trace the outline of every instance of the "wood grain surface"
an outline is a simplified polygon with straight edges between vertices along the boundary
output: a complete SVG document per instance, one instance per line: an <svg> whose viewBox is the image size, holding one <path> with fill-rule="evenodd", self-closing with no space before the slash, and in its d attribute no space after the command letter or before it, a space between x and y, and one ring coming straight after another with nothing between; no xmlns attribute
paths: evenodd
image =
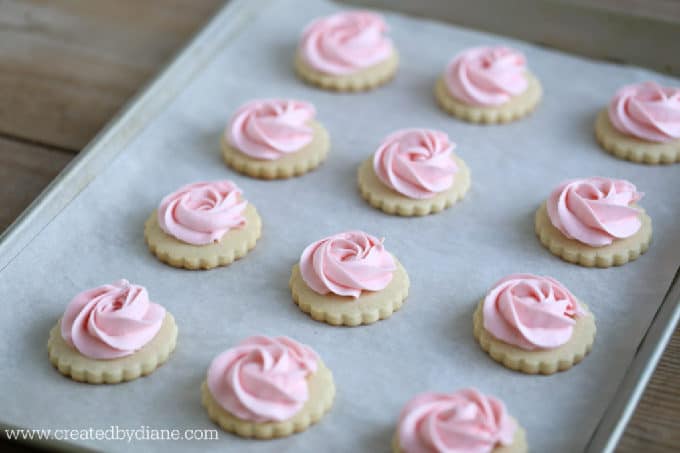
<svg viewBox="0 0 680 453"><path fill-rule="evenodd" d="M0 231L6 228L16 217L113 115L206 21L222 4L224 0L0 0ZM680 450L680 328L675 333L619 445L618 452L676 452ZM18 447L0 441L0 451L18 451Z"/></svg>

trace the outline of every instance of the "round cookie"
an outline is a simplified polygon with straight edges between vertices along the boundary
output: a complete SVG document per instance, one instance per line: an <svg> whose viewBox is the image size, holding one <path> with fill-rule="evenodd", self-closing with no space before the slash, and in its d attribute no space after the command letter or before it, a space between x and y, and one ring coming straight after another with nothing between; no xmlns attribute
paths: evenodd
<svg viewBox="0 0 680 453"><path fill-rule="evenodd" d="M664 143L651 142L636 138L622 133L613 127L606 108L598 113L595 123L595 135L597 140L601 147L616 157L638 163L653 164L671 164L676 162L680 162L680 139Z"/></svg>
<svg viewBox="0 0 680 453"><path fill-rule="evenodd" d="M473 317L473 333L483 350L488 353L491 358L508 368L528 374L553 374L559 371L565 371L581 361L592 349L596 332L595 320L585 304L579 302L579 306L587 315L576 318L572 336L568 342L556 348L543 350L525 350L496 338L484 328L484 319L482 309L485 300L482 298L475 311Z"/></svg>
<svg viewBox="0 0 680 453"><path fill-rule="evenodd" d="M298 53L294 61L294 67L295 71L302 80L308 83L321 88L332 91L345 92L355 92L371 90L386 83L393 78L396 73L399 62L399 57L396 49L391 56L386 60L369 67L358 70L350 74L342 75L336 75L324 73L313 68L308 65Z"/></svg>
<svg viewBox="0 0 680 453"><path fill-rule="evenodd" d="M349 10L322 17L316 18L304 28L294 59L294 69L298 76L304 81L320 88L332 91L353 92L372 89L385 83L393 77L397 70L399 57L392 41L387 35L388 27L383 17L375 12L356 10Z"/></svg>
<svg viewBox="0 0 680 453"><path fill-rule="evenodd" d="M221 140L221 149L223 158L226 164L240 173L253 177L263 179L285 179L302 175L316 168L326 159L330 146L330 140L327 130L318 121L312 120L308 124L314 131L313 140L298 151L285 155L279 159L271 160L256 159L243 153L229 144L223 133Z"/></svg>
<svg viewBox="0 0 680 453"><path fill-rule="evenodd" d="M249 337L215 357L208 368L206 378L201 387L201 399L210 419L224 430L246 438L270 439L288 436L303 431L320 420L332 407L336 390L332 374L313 349L288 337L271 337L258 335Z"/></svg>
<svg viewBox="0 0 680 453"><path fill-rule="evenodd" d="M492 450L492 453L527 453L529 450L526 437L526 431L520 426L518 424L512 444L505 446L501 445L496 447ZM393 435L391 445L392 453L406 453L399 444L399 440L397 435ZM517 423L511 416L510 418Z"/></svg>
<svg viewBox="0 0 680 453"><path fill-rule="evenodd" d="M642 208L637 208L640 212L640 218L642 225L638 232L629 237L615 240L611 244L599 247L593 247L573 239L568 238L557 229L551 222L547 212L545 201L537 210L535 216L535 232L540 241L550 252L568 262L587 267L597 267L604 268L622 265L634 260L647 251L651 243L652 237L652 221Z"/></svg>
<svg viewBox="0 0 680 453"><path fill-rule="evenodd" d="M426 392L415 395L403 407L399 415L396 430L391 443L393 453L420 452L466 452L470 451L481 452L511 452L524 453L528 451L525 433L515 418L511 416L503 402L493 396L483 393L471 387L451 392Z"/></svg>
<svg viewBox="0 0 680 453"><path fill-rule="evenodd" d="M262 222L254 206L242 197L242 192L231 180L220 180L188 184L165 196L160 203L157 211L153 211L145 223L144 236L150 250L160 261L175 267L190 269L209 269L219 266L227 265L244 256L253 248L261 234Z"/></svg>
<svg viewBox="0 0 680 453"><path fill-rule="evenodd" d="M61 319L50 331L50 335L47 346L50 361L60 373L76 381L92 384L117 384L121 382L130 381L142 376L147 376L168 360L177 343L177 326L173 317L170 313L166 313L160 329L154 338L142 348L134 354L116 359L102 360L92 359L83 355L67 343L61 336Z"/></svg>
<svg viewBox="0 0 680 453"><path fill-rule="evenodd" d="M356 326L364 324L371 324L389 317L394 312L400 309L408 294L410 282L407 273L401 264L394 258L397 268L390 283L383 289L379 291L364 291L356 300L350 297L331 294L323 295L312 290L305 282L302 277L299 264L293 266L289 284L294 302L306 313L316 320L337 326Z"/></svg>
<svg viewBox="0 0 680 453"><path fill-rule="evenodd" d="M528 83L527 89L522 93L513 97L506 103L496 106L475 106L467 104L455 98L449 91L443 78L437 80L434 91L437 102L441 108L451 115L468 122L484 124L499 124L511 122L522 118L531 113L539 103L542 97L542 89L539 81L534 75L527 71L525 75Z"/></svg>
<svg viewBox="0 0 680 453"><path fill-rule="evenodd" d="M192 270L201 269L205 270L228 265L244 256L255 247L257 241L261 235L262 223L259 215L253 205L249 203L244 210L244 216L246 220L245 227L228 231L218 242L199 246L186 243L175 238L164 232L160 227L157 216L157 211L153 211L145 223L144 236L150 251L161 261L174 267L183 268Z"/></svg>
<svg viewBox="0 0 680 453"><path fill-rule="evenodd" d="M427 199L415 199L409 198L389 188L378 179L373 168L373 158L366 159L358 168L358 185L362 197L374 207L388 214L404 216L422 216L439 212L451 206L464 197L470 186L470 171L464 161L453 154L452 158L458 167L453 184L450 188Z"/></svg>
<svg viewBox="0 0 680 453"><path fill-rule="evenodd" d="M284 437L304 431L310 426L318 422L332 407L335 394L335 386L331 372L319 359L317 371L308 379L309 397L302 409L291 418L286 421L258 423L240 419L227 411L217 403L211 394L205 381L201 385L202 404L206 409L211 420L224 430L246 438L269 439Z"/></svg>

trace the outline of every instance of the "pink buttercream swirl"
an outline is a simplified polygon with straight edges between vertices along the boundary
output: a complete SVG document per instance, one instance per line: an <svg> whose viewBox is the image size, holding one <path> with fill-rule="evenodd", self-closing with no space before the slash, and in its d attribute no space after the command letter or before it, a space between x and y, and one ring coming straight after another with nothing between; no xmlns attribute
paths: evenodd
<svg viewBox="0 0 680 453"><path fill-rule="evenodd" d="M373 291L379 291L383 289L391 282L396 266L392 255L386 251L381 240L361 231L348 231L328 237L313 243L303 250L300 260L300 270L303 279L310 288L320 294L332 293L337 295L358 298L364 290Z"/></svg>
<svg viewBox="0 0 680 453"><path fill-rule="evenodd" d="M248 203L241 198L242 192L233 182L226 180L222 181L193 183L184 186L162 199L158 211L158 222L161 230L183 242L195 245L202 245L218 242L229 230L242 227L247 223L242 214Z"/></svg>
<svg viewBox="0 0 680 453"><path fill-rule="evenodd" d="M430 198L452 186L458 167L452 159L452 152L455 146L449 139L446 133L440 131L424 129L404 129L389 135L382 143L374 155L373 166L376 175L385 185L409 198L418 199Z"/></svg>
<svg viewBox="0 0 680 453"><path fill-rule="evenodd" d="M318 357L312 349L287 337L278 337L254 336L246 339L234 347L217 356L212 362L207 373L207 384L213 398L226 410L240 419L258 423L287 420L302 409L309 396L307 378L317 371Z"/></svg>
<svg viewBox="0 0 680 453"><path fill-rule="evenodd" d="M144 287L130 283L126 280L120 280L110 284L104 285L81 292L69 303L61 320L61 334L64 340L85 356L95 359L113 359L130 355L145 346L158 332L165 316L165 309L160 305L150 302L147 291Z"/></svg>
<svg viewBox="0 0 680 453"><path fill-rule="evenodd" d="M314 106L302 101L282 99L263 99L250 101L239 108L231 119L227 132L227 136L230 143L241 152L256 159L267 160L275 160L300 150L314 139L314 131L307 123L315 118L316 112Z"/></svg>
<svg viewBox="0 0 680 453"><path fill-rule="evenodd" d="M523 54L506 47L478 47L465 50L454 58L448 66L444 76L445 83L452 96L470 105L477 106L496 106L506 103L514 96L521 94L527 89L528 83L525 75L526 69L526 60Z"/></svg>
<svg viewBox="0 0 680 453"><path fill-rule="evenodd" d="M552 192L547 201L547 210L551 223L568 238L573 239L594 247L609 245L616 239L626 238L635 234L641 228L641 223L638 210L630 205L641 199L644 194L637 191L635 185L625 180L612 179L603 177L590 177L592 178L568 180L562 183Z"/></svg>
<svg viewBox="0 0 680 453"><path fill-rule="evenodd" d="M673 140L680 139L680 88L663 87L654 82L648 82L625 86L617 92L608 109L609 119L616 129L625 134L653 142L668 142Z"/></svg>
<svg viewBox="0 0 680 453"><path fill-rule="evenodd" d="M377 64L389 58L394 52L392 41L385 36L388 27L380 15L365 11L350 11L316 19L305 28L299 47L299 53L306 63L318 71L333 75L346 75Z"/></svg>
<svg viewBox="0 0 680 453"><path fill-rule="evenodd" d="M483 314L484 328L496 338L525 350L550 349L556 348L568 342L572 336L576 318L586 315L575 298L561 283L552 278L527 274L513 274L504 278L494 285L485 298L483 305Z"/></svg>
<svg viewBox="0 0 680 453"><path fill-rule="evenodd" d="M401 450L407 453L490 453L498 446L506 446L512 444L518 426L509 416L503 403L493 397L484 395L474 389L463 389L450 394L436 393L424 393L410 400L401 412L398 424L398 439Z"/></svg>

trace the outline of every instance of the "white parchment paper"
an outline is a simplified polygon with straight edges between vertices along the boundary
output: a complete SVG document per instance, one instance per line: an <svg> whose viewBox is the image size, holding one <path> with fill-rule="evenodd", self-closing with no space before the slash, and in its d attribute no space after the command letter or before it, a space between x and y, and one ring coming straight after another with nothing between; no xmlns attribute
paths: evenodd
<svg viewBox="0 0 680 453"><path fill-rule="evenodd" d="M385 87L365 94L334 94L308 87L294 76L291 63L298 35L307 21L340 8L323 0L308 1L278 0L256 17L183 92L180 96L0 274L0 293L5 308L0 319L0 419L14 424L39 428L139 428L214 428L200 404L200 383L213 356L251 334L289 335L316 348L334 374L338 391L333 411L306 433L271 442L246 441L223 432L217 441L135 443L146 451L287 451L387 452L398 414L405 401L421 391L449 391L470 385L500 397L525 428L533 451L571 452L582 449L611 398L676 269L680 255L678 178L680 166L645 166L619 160L600 150L593 138L593 118L620 85L651 79L678 86L678 81L649 71L587 60L521 42L395 14L385 14L402 58L397 78ZM170 361L147 378L115 386L82 385L60 376L47 361L47 334L73 296L81 290L123 277L147 286L151 296L175 315L180 329L178 346ZM556 277L591 307L597 318L598 332L593 353L574 369L549 377L529 376L507 370L488 357L472 338L472 312L477 301L496 280L511 272L532 272ZM290 270L307 244L329 234L356 227L386 238L385 245L403 262L413 285L405 307L386 321L360 328L336 328L313 321L292 303L287 285ZM558 260L538 243L533 230L533 212L556 184L567 178L594 175L627 178L647 194L641 203L653 219L654 241L650 251L636 262L607 270L581 268ZM148 251L143 239L143 222L165 194L188 182L232 178L261 213L265 231L254 252L230 267L204 272L178 270L158 262ZM458 145L456 150L472 170L472 186L464 201L438 215L408 219L389 216L368 206L357 193L356 169L387 133L404 126L444 129ZM333 140L329 160L312 173L293 180L268 182L243 177L224 166L219 153L218 138L232 111L247 99L272 96L297 97L314 103ZM544 88L544 99L535 114L514 124L486 127L459 122L437 109L432 94L432 85L452 55L471 45L507 43L523 51ZM83 441L85 445L112 451L130 450L128 443Z"/></svg>

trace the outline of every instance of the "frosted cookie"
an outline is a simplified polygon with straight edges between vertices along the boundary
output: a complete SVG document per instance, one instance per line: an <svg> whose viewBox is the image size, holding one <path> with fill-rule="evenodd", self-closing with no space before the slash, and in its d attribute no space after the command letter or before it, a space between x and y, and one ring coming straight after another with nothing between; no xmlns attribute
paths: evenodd
<svg viewBox="0 0 680 453"><path fill-rule="evenodd" d="M652 220L636 203L644 194L637 192L635 185L627 181L600 177L569 180L559 185L551 194L546 202L540 206L535 215L535 231L542 244L553 253L566 261L588 267L606 267L622 265L637 258L649 248L652 237Z"/></svg>
<svg viewBox="0 0 680 453"><path fill-rule="evenodd" d="M288 436L305 430L311 425L318 422L331 408L335 394L334 380L330 371L311 348L286 337L253 336L217 356L212 362L207 372L207 377L201 387L202 403L211 419L224 430L248 438L269 439Z"/></svg>
<svg viewBox="0 0 680 453"><path fill-rule="evenodd" d="M77 381L95 384L112 384L133 380L151 373L168 359L176 344L177 328L173 316L160 305L150 302L146 288L120 280L111 284L103 285L80 293L69 303L62 317L50 332L47 345L50 362L64 375Z"/></svg>
<svg viewBox="0 0 680 453"><path fill-rule="evenodd" d="M404 129L389 135L382 143L373 156L362 163L358 171L358 183L361 195L373 206L389 214L405 216L420 216L435 213L451 206L465 195L470 185L470 172L467 166L453 151L455 145L444 132L424 129Z"/></svg>
<svg viewBox="0 0 680 453"><path fill-rule="evenodd" d="M256 242L261 234L261 220L254 206L243 198L241 190L230 180L188 184L166 196L161 202L159 208L150 215L145 224L145 239L152 253L161 261L175 267L190 269L207 269L227 265L244 256L255 247Z"/></svg>
<svg viewBox="0 0 680 453"><path fill-rule="evenodd" d="M419 394L408 402L401 412L396 432L392 439L392 453L438 453L461 452L490 453L527 453L528 449L525 432L518 424L516 420L508 414L504 404L496 398L481 393L475 389L469 388L450 393L427 393Z"/></svg>
<svg viewBox="0 0 680 453"><path fill-rule="evenodd" d="M316 111L313 105L302 101L277 99L252 100L241 106L233 116L222 137L221 144L223 158L228 165L237 171L252 177L267 179L288 178L301 175L315 168L326 158L330 145L328 133L322 125L315 120Z"/></svg>
<svg viewBox="0 0 680 453"><path fill-rule="evenodd" d="M617 157L640 163L655 164L668 164L680 161L680 88L663 87L653 82L625 86L618 91L608 107L600 112L597 117L595 127L596 138L604 149Z"/></svg>
<svg viewBox="0 0 680 453"><path fill-rule="evenodd" d="M531 113L537 106L542 96L542 90L539 80L527 69L525 56L515 50L500 46L498 47L478 47L465 50L453 59L435 86L435 97L441 107L450 114L460 119L475 123L505 123L519 119Z"/></svg>
<svg viewBox="0 0 680 453"><path fill-rule="evenodd" d="M296 53L294 64L296 72L304 81L325 89L335 91L359 91L372 89L389 81L395 75L398 65L398 54L391 40L386 36L387 26L382 17L378 14L366 11L348 11L316 19L305 28Z"/></svg>
<svg viewBox="0 0 680 453"><path fill-rule="evenodd" d="M408 294L409 279L404 267L383 247L383 241L360 231L349 231L325 238L311 244L303 251L299 263L295 265L289 282L293 299L303 312L308 313L313 319L333 325L357 326L363 324L370 324L388 317L401 307Z"/></svg>
<svg viewBox="0 0 680 453"><path fill-rule="evenodd" d="M508 368L530 374L551 374L568 369L579 362L591 351L596 332L594 317L583 303L579 302L571 292L555 279L528 274L512 274L497 282L480 303L474 313L473 322L474 336L484 350L495 360Z"/></svg>

